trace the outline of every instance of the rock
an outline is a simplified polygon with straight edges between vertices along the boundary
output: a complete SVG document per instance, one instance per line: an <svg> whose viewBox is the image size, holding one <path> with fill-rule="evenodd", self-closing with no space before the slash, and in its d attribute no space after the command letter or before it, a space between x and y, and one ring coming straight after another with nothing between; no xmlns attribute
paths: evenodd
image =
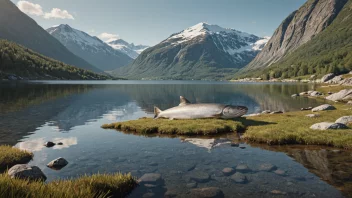
<svg viewBox="0 0 352 198"><path fill-rule="evenodd" d="M332 73L330 73L325 75L321 78L321 82L323 83L328 81L334 78L336 76Z"/></svg>
<svg viewBox="0 0 352 198"><path fill-rule="evenodd" d="M155 194L150 192L148 193L146 193L141 197L146 198L150 198L155 197Z"/></svg>
<svg viewBox="0 0 352 198"><path fill-rule="evenodd" d="M215 187L209 187L205 188L201 188L193 189L190 191L190 196L188 197L197 198L222 198L224 197L224 193L219 188Z"/></svg>
<svg viewBox="0 0 352 198"><path fill-rule="evenodd" d="M272 190L270 193L274 195L285 195L288 193L284 192L277 190Z"/></svg>
<svg viewBox="0 0 352 198"><path fill-rule="evenodd" d="M161 175L162 174L154 173L147 173L143 175L138 181L138 182L140 185L145 184L153 184L157 185L162 183L163 181Z"/></svg>
<svg viewBox="0 0 352 198"><path fill-rule="evenodd" d="M239 164L238 166L237 164L236 171L238 172L245 173L253 171L245 164Z"/></svg>
<svg viewBox="0 0 352 198"><path fill-rule="evenodd" d="M352 101L349 101L345 104L349 105L352 105Z"/></svg>
<svg viewBox="0 0 352 198"><path fill-rule="evenodd" d="M268 114L272 111L268 110L264 110L263 112L262 110L262 114Z"/></svg>
<svg viewBox="0 0 352 198"><path fill-rule="evenodd" d="M329 110L333 110L337 109L333 106L328 104L323 104L325 105L321 105L312 109L312 112L322 111Z"/></svg>
<svg viewBox="0 0 352 198"><path fill-rule="evenodd" d="M301 92L299 95L301 96L308 95L308 92Z"/></svg>
<svg viewBox="0 0 352 198"><path fill-rule="evenodd" d="M197 183L195 182L190 182L192 183L187 183L186 187L187 186L189 188L196 188L197 187Z"/></svg>
<svg viewBox="0 0 352 198"><path fill-rule="evenodd" d="M58 158L54 160L53 160L47 164L47 167L54 169L58 169L58 170L63 168L64 167L68 164L68 161L61 157L59 158Z"/></svg>
<svg viewBox="0 0 352 198"><path fill-rule="evenodd" d="M8 170L8 175L12 178L24 179L32 181L45 181L47 178L41 170L41 169L36 166L30 166L26 164L19 164L14 166Z"/></svg>
<svg viewBox="0 0 352 198"><path fill-rule="evenodd" d="M62 144L64 143L61 142L57 143L57 145L64 145Z"/></svg>
<svg viewBox="0 0 352 198"><path fill-rule="evenodd" d="M312 75L311 74L310 79L315 79L316 77L316 75Z"/></svg>
<svg viewBox="0 0 352 198"><path fill-rule="evenodd" d="M331 95L326 97L327 100L336 101L344 100L348 100L352 99L352 89L346 89L342 90L337 93L335 93Z"/></svg>
<svg viewBox="0 0 352 198"><path fill-rule="evenodd" d="M335 121L335 123L339 123L347 125L347 124L352 123L352 116L344 116L342 117L341 117Z"/></svg>
<svg viewBox="0 0 352 198"><path fill-rule="evenodd" d="M265 164L261 164L259 167L259 171L264 171L268 172L276 170L278 168L274 165L269 163L263 163Z"/></svg>
<svg viewBox="0 0 352 198"><path fill-rule="evenodd" d="M317 123L312 125L310 128L311 129L315 130L319 130L336 129L345 129L349 128L345 125L340 123L338 123L322 122L321 123Z"/></svg>
<svg viewBox="0 0 352 198"><path fill-rule="evenodd" d="M244 146L239 146L239 148L243 149L247 148Z"/></svg>
<svg viewBox="0 0 352 198"><path fill-rule="evenodd" d="M210 179L210 175L207 173L199 171L195 171L190 175L190 179L193 181L200 183L205 183L209 181Z"/></svg>
<svg viewBox="0 0 352 198"><path fill-rule="evenodd" d="M252 114L245 115L242 117L248 117L259 116L261 114L259 113L256 113Z"/></svg>
<svg viewBox="0 0 352 198"><path fill-rule="evenodd" d="M321 93L317 91L314 91L309 94L309 95L313 97L323 95Z"/></svg>
<svg viewBox="0 0 352 198"><path fill-rule="evenodd" d="M301 108L301 111L310 110L314 109L312 107L308 107L306 108Z"/></svg>
<svg viewBox="0 0 352 198"><path fill-rule="evenodd" d="M147 165L151 166L158 166L158 163L154 162L152 162Z"/></svg>
<svg viewBox="0 0 352 198"><path fill-rule="evenodd" d="M327 81L326 83L334 84L338 84L339 83L343 80L342 76L335 76L335 77Z"/></svg>
<svg viewBox="0 0 352 198"><path fill-rule="evenodd" d="M248 182L247 178L244 174L237 172L235 174L231 176L231 179L236 183L244 184Z"/></svg>
<svg viewBox="0 0 352 198"><path fill-rule="evenodd" d="M298 94L295 94L291 95L291 97L297 97L301 95Z"/></svg>
<svg viewBox="0 0 352 198"><path fill-rule="evenodd" d="M55 143L54 143L50 141L47 142L46 143L45 141L44 146L48 147L52 147L55 146Z"/></svg>
<svg viewBox="0 0 352 198"><path fill-rule="evenodd" d="M282 111L274 111L269 114L282 114L284 112Z"/></svg>
<svg viewBox="0 0 352 198"><path fill-rule="evenodd" d="M307 92L309 96L312 92L313 92L315 91L311 90Z"/></svg>
<svg viewBox="0 0 352 198"><path fill-rule="evenodd" d="M158 185L150 184L144 184L145 187L150 188L156 188L157 186Z"/></svg>
<svg viewBox="0 0 352 198"><path fill-rule="evenodd" d="M313 118L320 117L320 115L318 114L309 114L305 116L308 117Z"/></svg>
<svg viewBox="0 0 352 198"><path fill-rule="evenodd" d="M239 147L239 144L237 143L231 143L231 147Z"/></svg>
<svg viewBox="0 0 352 198"><path fill-rule="evenodd" d="M178 194L176 190L172 190L168 189L164 195L164 198L172 198L177 197L177 193Z"/></svg>
<svg viewBox="0 0 352 198"><path fill-rule="evenodd" d="M232 175L235 171L233 168L224 168L222 171L222 173L226 176Z"/></svg>
<svg viewBox="0 0 352 198"><path fill-rule="evenodd" d="M286 176L286 171L280 170L282 169L278 169L273 172L276 174L282 176Z"/></svg>
<svg viewBox="0 0 352 198"><path fill-rule="evenodd" d="M348 78L346 79L345 79L341 81L340 80L340 85L349 86L351 86L352 84L352 78Z"/></svg>

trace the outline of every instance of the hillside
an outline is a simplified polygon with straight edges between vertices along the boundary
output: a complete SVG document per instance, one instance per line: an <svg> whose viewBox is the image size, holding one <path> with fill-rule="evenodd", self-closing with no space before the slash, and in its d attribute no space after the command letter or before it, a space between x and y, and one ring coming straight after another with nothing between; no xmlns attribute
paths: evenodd
<svg viewBox="0 0 352 198"><path fill-rule="evenodd" d="M42 80L103 80L108 78L107 76L94 73L90 71L78 68L71 66L59 61L46 57L27 48L19 45L15 43L0 39L0 79L19 79Z"/></svg>
<svg viewBox="0 0 352 198"><path fill-rule="evenodd" d="M260 73L263 69L275 64L278 65L287 60L289 55L298 52L302 52L302 45L310 46L311 51L317 52L317 49L323 49L324 44L320 44L313 47L311 40L316 40L312 43L323 41L327 44L330 40L330 45L324 45L331 48L327 50L338 48L333 41L334 37L340 37L337 32L340 30L334 30L334 28L328 28L333 24L340 24L342 20L337 20L338 16L348 0L308 0L304 5L285 19L277 29L272 37L262 51L258 54L256 58L238 73L244 76L253 76L253 73ZM330 29L330 37L321 37L321 33L325 32L326 28ZM300 58L295 60L299 60L303 57L298 57ZM297 65L294 61L293 65ZM308 54L302 53L306 56Z"/></svg>
<svg viewBox="0 0 352 198"><path fill-rule="evenodd" d="M0 39L4 39L12 41L31 49L37 52L46 56L80 68L87 69L96 72L101 72L103 71L96 68L84 60L78 57L72 53L56 39L49 34L41 27L31 18L22 12L9 0L0 0Z"/></svg>
<svg viewBox="0 0 352 198"><path fill-rule="evenodd" d="M160 43L143 51L131 65L123 67L115 71L115 75L121 75L128 78L135 79L175 79L180 80L195 79L199 80L203 79L212 80L225 79L236 71L250 62L266 44L269 38L261 38L254 35L227 28L223 28L217 25L213 25L205 23L200 23L172 35Z"/></svg>
<svg viewBox="0 0 352 198"><path fill-rule="evenodd" d="M84 32L73 28L66 24L63 24L46 29L46 31L58 40L69 50L77 56L85 60L92 65L97 68L104 71L110 71L115 69L119 67L127 65L131 63L133 59L124 53L123 53L118 50L116 50L96 37L88 34Z"/></svg>

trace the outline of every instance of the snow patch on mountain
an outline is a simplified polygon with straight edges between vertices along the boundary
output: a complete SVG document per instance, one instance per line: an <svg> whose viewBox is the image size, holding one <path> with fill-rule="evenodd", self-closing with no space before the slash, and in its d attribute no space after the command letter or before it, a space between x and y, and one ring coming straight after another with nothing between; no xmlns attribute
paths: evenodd
<svg viewBox="0 0 352 198"><path fill-rule="evenodd" d="M115 39L113 40L107 41L107 44L111 46L113 48L122 52L126 54L132 58L134 59L138 57L139 54L149 47L150 46L140 45L134 45L134 43L129 43L125 41L122 39Z"/></svg>

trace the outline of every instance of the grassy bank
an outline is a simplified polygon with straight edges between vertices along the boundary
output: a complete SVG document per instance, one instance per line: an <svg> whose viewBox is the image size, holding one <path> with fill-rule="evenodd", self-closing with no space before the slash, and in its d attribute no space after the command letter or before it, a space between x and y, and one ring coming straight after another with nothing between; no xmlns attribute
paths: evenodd
<svg viewBox="0 0 352 198"><path fill-rule="evenodd" d="M244 125L240 122L231 120L209 119L187 120L176 120L160 119L144 118L141 119L102 125L102 128L109 129L114 129L121 130L126 132L130 132L144 134L158 134L181 135L214 135L222 133L231 132L239 132L244 130Z"/></svg>
<svg viewBox="0 0 352 198"><path fill-rule="evenodd" d="M124 197L130 193L137 185L135 179L129 174L123 174L117 173L112 175L100 174L89 176L83 176L79 178L71 180L60 180L51 182L47 184L40 182L31 182L19 179L12 179L5 174L0 175L0 197L15 198L19 197L34 198L42 198L46 197L57 198L71 198L82 197L87 198L120 197Z"/></svg>
<svg viewBox="0 0 352 198"><path fill-rule="evenodd" d="M9 146L0 146L0 172L2 172L8 169L17 164L24 164L29 162L33 158L33 154L29 152L21 150L20 149Z"/></svg>

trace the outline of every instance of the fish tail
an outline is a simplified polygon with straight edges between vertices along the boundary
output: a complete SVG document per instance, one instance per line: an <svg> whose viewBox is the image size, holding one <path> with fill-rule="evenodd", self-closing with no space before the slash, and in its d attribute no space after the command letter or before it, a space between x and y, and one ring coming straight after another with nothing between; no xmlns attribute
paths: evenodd
<svg viewBox="0 0 352 198"><path fill-rule="evenodd" d="M154 119L157 119L160 113L162 112L158 107L154 106Z"/></svg>

